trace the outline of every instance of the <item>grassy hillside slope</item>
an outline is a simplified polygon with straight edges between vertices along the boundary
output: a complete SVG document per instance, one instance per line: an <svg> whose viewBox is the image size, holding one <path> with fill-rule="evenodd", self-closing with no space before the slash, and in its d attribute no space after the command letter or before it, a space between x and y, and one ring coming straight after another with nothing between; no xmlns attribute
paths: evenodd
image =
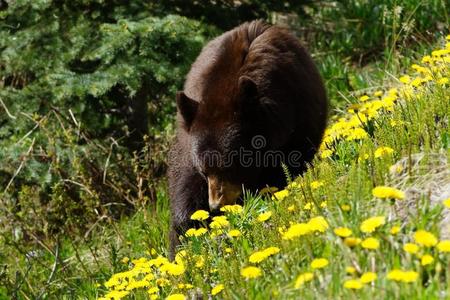
<svg viewBox="0 0 450 300"><path fill-rule="evenodd" d="M405 299L450 298L450 232L444 219L450 218L449 172L450 144L449 122L450 108L450 35L442 43L442 49L434 51L408 68L408 74L392 78L391 88L383 90L371 89L348 107L348 111L333 118L327 132L319 156L307 173L291 182L285 190L246 196L245 207L231 206L224 208L224 216L213 218L210 228L206 228L209 217L206 212L197 212L193 218L205 219L205 227L189 231L175 262L170 262L164 257L167 223L167 206L162 202L155 205L156 214L139 214L117 231L126 234L117 238L128 241L135 254L131 259L116 253L112 264L114 275L94 289L90 284L90 296L98 295L107 299L119 299L126 296L139 299L186 299L199 294L204 298L243 299L371 299Z"/></svg>

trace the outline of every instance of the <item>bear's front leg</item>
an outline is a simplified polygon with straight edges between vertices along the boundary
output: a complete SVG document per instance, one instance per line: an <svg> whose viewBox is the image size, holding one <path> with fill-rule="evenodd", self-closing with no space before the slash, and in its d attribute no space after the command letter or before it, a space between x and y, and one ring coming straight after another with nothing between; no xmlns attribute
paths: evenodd
<svg viewBox="0 0 450 300"><path fill-rule="evenodd" d="M200 209L208 210L208 193L206 180L193 168L179 168L172 171L169 177L169 189L171 205L170 247L170 258L173 259L180 241L179 237L184 234L186 230L197 225L190 218L193 213Z"/></svg>

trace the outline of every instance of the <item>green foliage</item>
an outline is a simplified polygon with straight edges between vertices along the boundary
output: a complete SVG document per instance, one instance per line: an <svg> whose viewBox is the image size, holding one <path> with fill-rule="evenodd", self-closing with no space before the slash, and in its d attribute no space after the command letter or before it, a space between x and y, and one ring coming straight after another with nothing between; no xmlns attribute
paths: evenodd
<svg viewBox="0 0 450 300"><path fill-rule="evenodd" d="M3 25L0 29L0 75L3 87L0 91L1 109L8 113L0 115L1 130L0 177L2 184L2 203L6 208L7 215L13 220L8 226L26 235L49 235L85 228L101 217L120 214L125 208L152 197L153 187L151 183L160 171L167 142L157 143L161 139L157 136L144 140L150 125L153 132L160 132L169 124L174 107L172 99L175 92L182 84L184 75L205 41L213 33L210 28L188 18L172 15L159 17L119 2L107 5L100 1L87 1L83 3L23 2L10 2L1 15Z"/></svg>
<svg viewBox="0 0 450 300"><path fill-rule="evenodd" d="M393 0L363 1L359 0L346 0L344 1L322 1L307 7L304 16L297 19L293 18L290 23L312 53L325 80L329 96L334 107L340 107L345 100L341 95L347 92L358 91L381 83L386 74L399 73L403 66L411 62L417 52L424 52L436 38L445 34L448 29L449 19L449 1L439 0L426 1L418 0L399 1Z"/></svg>
<svg viewBox="0 0 450 300"><path fill-rule="evenodd" d="M304 16L305 7L312 5L315 2L311 0L293 0L289 1L269 0L254 0L240 1L226 0L202 1L168 0L170 1L160 1L154 4L154 9L164 13L173 13L182 15L191 18L203 21L208 24L212 24L223 30L228 30L246 21L257 19L262 19L269 20L274 12L279 13L290 13L294 12Z"/></svg>

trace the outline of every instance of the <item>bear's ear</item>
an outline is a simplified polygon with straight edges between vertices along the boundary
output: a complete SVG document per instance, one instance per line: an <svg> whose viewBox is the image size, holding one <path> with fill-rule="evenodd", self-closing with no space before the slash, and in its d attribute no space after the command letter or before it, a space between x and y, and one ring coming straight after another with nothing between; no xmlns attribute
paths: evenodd
<svg viewBox="0 0 450 300"><path fill-rule="evenodd" d="M243 115L255 115L255 112L259 109L260 105L258 97L258 89L256 84L250 77L246 76L241 76L239 79L238 84L240 99L241 111Z"/></svg>
<svg viewBox="0 0 450 300"><path fill-rule="evenodd" d="M258 93L257 87L256 83L249 77L244 75L239 78L238 85L240 93L246 98L249 99L255 99Z"/></svg>
<svg viewBox="0 0 450 300"><path fill-rule="evenodd" d="M176 95L177 108L184 121L187 128L191 126L197 112L198 108L198 102L188 97L183 91L179 91Z"/></svg>

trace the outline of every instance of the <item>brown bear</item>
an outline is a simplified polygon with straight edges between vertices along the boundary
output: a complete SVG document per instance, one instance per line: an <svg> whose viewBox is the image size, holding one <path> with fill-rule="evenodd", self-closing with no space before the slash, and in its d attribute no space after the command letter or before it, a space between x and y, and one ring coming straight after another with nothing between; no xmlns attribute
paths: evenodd
<svg viewBox="0 0 450 300"><path fill-rule="evenodd" d="M168 176L171 207L171 228L170 239L172 256L179 241L178 237L188 228L195 225L190 220L191 214L199 209L217 211L221 206L236 203L244 188L255 192L267 186L283 187L287 184L282 164L288 167L290 174L299 176L305 169L305 164L311 161L320 144L326 124L328 103L324 86L318 71L308 53L300 44L297 38L286 29L259 21L253 21L241 25L209 42L193 64L185 82L184 91L177 93L177 134L169 154L169 167Z"/></svg>

